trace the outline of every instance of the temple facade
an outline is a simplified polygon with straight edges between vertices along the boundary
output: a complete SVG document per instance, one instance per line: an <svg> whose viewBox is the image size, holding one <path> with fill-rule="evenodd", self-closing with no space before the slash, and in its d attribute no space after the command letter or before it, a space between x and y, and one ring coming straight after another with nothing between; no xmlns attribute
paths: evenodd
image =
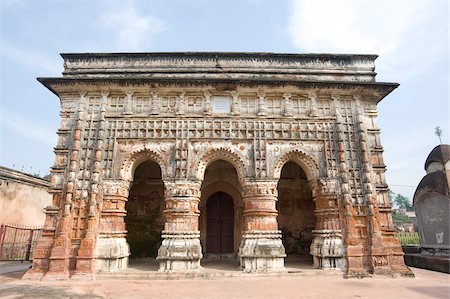
<svg viewBox="0 0 450 299"><path fill-rule="evenodd" d="M404 263L402 250L396 238L391 216L379 128L376 123L378 103L399 84L375 82L375 55L236 53L103 53L63 54L64 68L62 77L37 79L59 98L61 105L61 122L52 170L52 205L46 208L46 220L43 236L34 251L33 266L24 277L31 279L61 279L82 277L93 278L99 271L118 271L127 267L129 258L154 257L159 263L159 272L198 271L203 259L237 259L244 272L283 270L285 258L304 257L319 269L340 269L346 277L376 274L410 274Z"/></svg>

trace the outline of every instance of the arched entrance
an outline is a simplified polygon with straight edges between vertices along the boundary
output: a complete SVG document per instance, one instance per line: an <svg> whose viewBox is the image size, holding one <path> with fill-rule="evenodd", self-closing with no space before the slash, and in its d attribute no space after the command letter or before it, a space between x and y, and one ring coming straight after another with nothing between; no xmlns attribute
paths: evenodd
<svg viewBox="0 0 450 299"><path fill-rule="evenodd" d="M223 192L217 192L208 198L206 208L207 206L207 234L206 238L207 248L206 246L207 253L222 254L233 253L234 249L234 206L233 199L227 194Z"/></svg>
<svg viewBox="0 0 450 299"><path fill-rule="evenodd" d="M241 196L241 188L235 166L224 160L216 160L206 167L204 178L201 189L200 216L199 222L200 230L200 239L204 256L207 259L233 259L237 257L242 235L243 217L243 204Z"/></svg>
<svg viewBox="0 0 450 299"><path fill-rule="evenodd" d="M127 234L127 241L130 247L131 258L157 257L158 249L161 244L161 232L164 227L164 184L161 177L161 169L158 163L151 160L147 160L136 167L133 179L133 183L130 189L128 200L125 207L127 212L125 219Z"/></svg>
<svg viewBox="0 0 450 299"><path fill-rule="evenodd" d="M282 240L287 256L286 262L298 261L312 264L312 257L310 254L310 248L313 238L313 231L315 227L314 203L311 190L308 184L306 173L299 165L292 161L287 161L283 167L278 185L278 199L277 204L279 229L282 231Z"/></svg>

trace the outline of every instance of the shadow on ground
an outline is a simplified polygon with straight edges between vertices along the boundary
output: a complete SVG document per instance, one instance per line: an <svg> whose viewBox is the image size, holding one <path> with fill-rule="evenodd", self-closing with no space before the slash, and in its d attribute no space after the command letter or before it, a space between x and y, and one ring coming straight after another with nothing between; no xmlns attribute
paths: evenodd
<svg viewBox="0 0 450 299"><path fill-rule="evenodd" d="M70 298L105 298L91 293L89 294L81 294L72 292L69 287L48 286L24 285L11 285L7 286L0 286L0 292L2 297L5 298L9 296L12 298Z"/></svg>

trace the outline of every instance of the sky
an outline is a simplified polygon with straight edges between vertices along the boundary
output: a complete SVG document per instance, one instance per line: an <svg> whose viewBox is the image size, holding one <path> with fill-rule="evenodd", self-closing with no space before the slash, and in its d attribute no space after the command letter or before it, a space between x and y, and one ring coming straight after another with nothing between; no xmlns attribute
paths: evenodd
<svg viewBox="0 0 450 299"><path fill-rule="evenodd" d="M387 182L394 193L402 194L412 199L416 186L425 174L424 163L429 153L440 141L433 131L437 125L443 130L442 143L449 143L449 7L446 0L291 0L227 0L159 0L126 1L112 0L0 0L0 165L34 174L48 174L54 158L53 148L57 139L56 131L59 125L59 99L37 81L35 77L52 77L61 75L64 63L58 53L75 52L152 52L209 51L304 53L318 53L379 54L376 64L377 82L396 82L402 84L378 105L378 118L387 169Z"/></svg>

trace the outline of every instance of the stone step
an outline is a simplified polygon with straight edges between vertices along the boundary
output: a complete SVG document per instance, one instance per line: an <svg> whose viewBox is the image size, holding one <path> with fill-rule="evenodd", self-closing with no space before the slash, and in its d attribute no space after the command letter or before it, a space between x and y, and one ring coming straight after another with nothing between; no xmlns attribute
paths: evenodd
<svg viewBox="0 0 450 299"><path fill-rule="evenodd" d="M341 276L343 275L341 271L333 270L313 270L307 269L305 270L288 270L273 272L261 272L249 273L238 271L220 271L206 272L202 271L196 272L189 272L169 273L153 271L113 272L104 272L97 274L97 279L104 280L181 280L215 280L227 278L263 278L267 277L276 278L284 278L304 276L312 276L335 275Z"/></svg>

